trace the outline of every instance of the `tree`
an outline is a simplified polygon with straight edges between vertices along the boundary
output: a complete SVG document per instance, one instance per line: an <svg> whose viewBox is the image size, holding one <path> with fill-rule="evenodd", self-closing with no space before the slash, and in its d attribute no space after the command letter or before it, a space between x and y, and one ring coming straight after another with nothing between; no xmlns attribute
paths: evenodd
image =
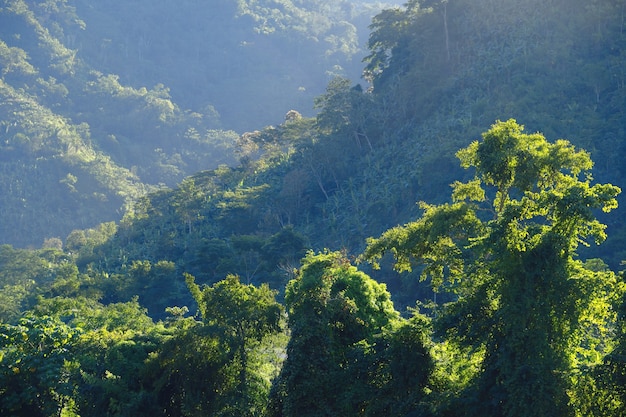
<svg viewBox="0 0 626 417"><path fill-rule="evenodd" d="M71 396L64 401L81 417L102 416L149 416L159 412L158 391L155 387L155 362L159 363L162 348L167 340L172 338L182 326L178 321L175 327L166 328L162 323L155 324L135 299L129 302L104 305L94 299L80 296L39 298L38 303L28 315L34 318L29 323L54 323L59 330L65 328L75 336L62 345L57 341L59 354L51 355L44 350L44 362L50 365L47 372L57 361L56 378L63 378L65 392L70 392ZM57 389L48 376L48 387L42 383L36 387L40 393ZM23 350L20 362L32 360ZM44 397L46 407L54 407L55 403ZM56 329L54 342L63 333ZM163 366L162 374L170 370ZM58 411L47 416L59 416ZM63 364L59 371L58 363ZM169 403L175 403L171 397Z"/></svg>
<svg viewBox="0 0 626 417"><path fill-rule="evenodd" d="M0 324L0 399L0 413L7 416L26 415L37 417L47 417L61 415L74 415L75 407L74 397L76 388L70 378L71 373L76 365L74 357L73 348L80 334L78 330L68 326L59 320L48 316L26 315L16 325Z"/></svg>
<svg viewBox="0 0 626 417"><path fill-rule="evenodd" d="M193 178L189 178L184 180L179 184L178 189L177 198L172 204L177 214L184 223L185 224L187 233L192 233L194 224L198 221L202 219L200 202L203 201L200 199L201 191L196 185Z"/></svg>
<svg viewBox="0 0 626 417"><path fill-rule="evenodd" d="M574 414L568 398L569 380L575 368L590 361L589 351L602 350L601 344L594 343L591 334L606 331L606 322L615 318L612 306L617 286L615 275L598 273L576 258L577 247L591 238L600 243L605 239L604 226L594 216L596 209L608 212L617 207L619 188L610 184L591 184L592 162L587 152L576 149L564 139L550 144L541 133L523 134L523 127L512 119L505 122L496 122L482 137L457 153L463 167L475 169L475 178L465 183L453 183L452 203L433 206L423 204L424 212L421 219L389 230L376 239L370 238L362 257L375 263L389 250L394 254L396 270L409 270L417 263L423 268L422 279L431 278L435 290L446 290L457 294L457 301L443 307L436 324L459 342L485 349L481 372L476 384L474 412L495 416L564 416Z"/></svg>
<svg viewBox="0 0 626 417"><path fill-rule="evenodd" d="M383 71L389 67L392 56L396 49L409 24L408 12L398 8L394 8L384 10L373 18L370 27L371 31L368 42L368 47L371 53L364 59L368 64L365 70L367 75L372 81L380 77Z"/></svg>
<svg viewBox="0 0 626 417"><path fill-rule="evenodd" d="M396 409L394 388L420 391L428 378L430 367L430 357L423 338L425 332L423 327L403 322L395 309L384 284L378 283L352 265L341 252L328 252L314 255L311 251L303 260L301 269L286 289L285 303L288 310L291 336L287 349L287 358L280 375L274 384L269 406L270 416L321 416L354 415L357 409L363 415L399 415L388 412ZM416 373L404 378L399 370L402 366ZM407 354L406 349L413 351L413 356ZM410 385L401 387L405 382Z"/></svg>
<svg viewBox="0 0 626 417"><path fill-rule="evenodd" d="M160 410L160 415L175 416L232 415L227 413L228 407L237 408L237 404L231 395L237 385L237 370L231 358L231 349L227 342L222 340L209 329L193 318L188 317L176 321L173 336L159 345L157 355L153 355L147 360L144 373L146 384L153 387L150 392L156 400L155 406ZM143 411L148 415L150 409L146 407Z"/></svg>
<svg viewBox="0 0 626 417"><path fill-rule="evenodd" d="M615 329L616 343L610 353L606 355L602 363L587 370L582 376L581 402L584 401L584 415L591 416L615 417L622 416L626 413L626 292L620 301L618 311L618 320ZM624 270L620 275L624 284Z"/></svg>
<svg viewBox="0 0 626 417"><path fill-rule="evenodd" d="M276 293L266 284L257 287L240 283L239 277L232 275L212 286L199 287L192 276L187 274L186 282L198 306L205 324L218 338L229 346L233 356L231 360L238 362L239 373L235 396L231 405L233 415L258 415L263 408L263 401L266 394L265 388L259 378L259 368L253 368L250 359L250 354L254 353L253 348L269 336L280 332L283 313L282 307L275 299Z"/></svg>

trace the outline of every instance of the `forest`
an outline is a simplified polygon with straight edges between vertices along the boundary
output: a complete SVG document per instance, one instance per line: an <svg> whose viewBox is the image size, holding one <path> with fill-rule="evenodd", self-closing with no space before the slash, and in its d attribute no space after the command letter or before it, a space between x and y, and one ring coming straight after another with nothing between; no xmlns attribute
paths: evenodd
<svg viewBox="0 0 626 417"><path fill-rule="evenodd" d="M44 417L132 416L307 417L337 416L462 417L495 416L616 417L626 415L626 228L622 190L626 185L626 0L409 0L402 4L340 0L256 0L93 2L82 0L1 0L0 11L0 415Z"/></svg>

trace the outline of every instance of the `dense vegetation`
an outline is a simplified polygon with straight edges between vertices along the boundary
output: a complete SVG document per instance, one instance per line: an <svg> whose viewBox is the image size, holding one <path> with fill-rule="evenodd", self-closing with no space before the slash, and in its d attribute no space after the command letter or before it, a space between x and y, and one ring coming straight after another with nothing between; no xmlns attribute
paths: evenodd
<svg viewBox="0 0 626 417"><path fill-rule="evenodd" d="M207 5L202 1L97 2L76 0L3 0L0 4L0 129L0 203L3 219L0 229L2 241L19 247L40 246L45 238L64 237L74 229L93 227L104 221L117 221L130 204L150 190L175 185L186 176L222 165L236 166L235 143L239 133L279 121L291 107L312 114L313 97L322 92L330 76L338 74L356 77L369 20L378 8L368 2L350 3L343 1L252 1L216 0Z"/></svg>
<svg viewBox="0 0 626 417"><path fill-rule="evenodd" d="M473 0L409 1L401 8L385 9L372 19L364 67L364 87L339 74L312 102L318 113L312 118L287 108L283 122L240 135L222 129L220 107L181 111L175 101L197 109L205 104L186 96L183 84L211 63L199 58L234 50L234 42L268 42L275 35L290 54L315 32L325 38L324 56L336 56L346 38L337 20L354 11L345 2L219 1L214 9L236 18L234 26L215 18L215 28L231 31L227 43L198 46L184 36L174 41L149 26L149 14L130 37L113 29L100 48L63 49L61 38L78 43L101 37L80 27L125 25L141 2L132 2L119 9L121 20L106 12L108 4L62 1L33 2L5 0L0 11L2 73L2 157L7 205L1 205L5 242L15 243L30 210L42 222L77 220L66 237L48 237L39 250L0 245L0 414L38 416L162 415L167 416L622 416L626 411L626 287L620 264L625 259L626 232L619 200L625 184L622 160L626 149L625 1L621 0ZM177 52L186 72L178 81L160 79L154 66L167 65L154 46ZM76 216L91 213L89 198L112 211L126 204L121 221ZM210 36L201 14L186 22L182 11L196 3L184 1L171 21L172 27L198 27ZM269 52L238 55L236 78L250 65L261 69ZM52 178L56 188L35 192L28 172ZM148 80L153 89L125 86L115 74L126 73L131 86ZM207 96L217 72L207 71L201 83ZM253 106L273 107L271 96L255 96ZM165 13L169 2L158 2L149 12ZM118 60L109 50L129 51L128 60ZM141 144L158 144L158 159ZM301 61L313 68L313 47ZM52 214L42 208L59 200Z"/></svg>

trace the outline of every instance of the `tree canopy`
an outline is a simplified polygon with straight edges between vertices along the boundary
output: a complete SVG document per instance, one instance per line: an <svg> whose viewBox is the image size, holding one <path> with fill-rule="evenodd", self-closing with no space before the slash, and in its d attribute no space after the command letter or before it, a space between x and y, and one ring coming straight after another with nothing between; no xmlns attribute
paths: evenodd
<svg viewBox="0 0 626 417"><path fill-rule="evenodd" d="M431 279L435 289L453 292L458 300L444 306L439 320L442 330L463 344L485 349L481 373L476 385L476 409L491 415L521 416L536 415L574 415L568 395L571 379L583 359L607 352L593 340L593 332L607 332L615 318L615 305L621 290L614 274L595 270L576 258L577 247L591 237L599 244L605 237L604 226L594 217L595 210L609 211L617 207L619 188L610 184L593 184L589 171L593 165L587 152L577 150L565 139L550 143L540 133L524 134L522 126L511 120L496 123L476 141L457 153L463 167L474 169L475 177L467 182L455 182L452 186L453 203L434 206L423 205L424 213L419 220L391 229L375 239L370 239L362 258L375 261L389 251L395 256L397 269L404 270L423 264L422 279Z"/></svg>
<svg viewBox="0 0 626 417"><path fill-rule="evenodd" d="M433 362L428 349L428 320L418 314L411 320L402 319L395 309L384 284L378 283L352 265L341 252L326 252L318 254L310 253L303 259L301 269L286 289L285 304L288 311L291 336L287 349L287 359L274 385L269 406L270 416L318 416L349 415L358 410L364 415L400 415L419 405L432 370Z"/></svg>

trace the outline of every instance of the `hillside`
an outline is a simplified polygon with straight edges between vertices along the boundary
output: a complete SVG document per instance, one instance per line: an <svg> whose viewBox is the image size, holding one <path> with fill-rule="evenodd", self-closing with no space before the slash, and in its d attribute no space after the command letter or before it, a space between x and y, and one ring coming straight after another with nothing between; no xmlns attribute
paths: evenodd
<svg viewBox="0 0 626 417"><path fill-rule="evenodd" d="M11 59L4 76L6 152L4 186L3 223L8 243L37 244L47 237L65 238L72 229L97 228L98 223L126 214L112 240L97 251L114 271L123 271L134 261L175 262L175 275L187 270L210 282L229 272L248 276L254 282L272 281L281 288L280 267L298 263L294 254L267 262L265 245L287 227L301 242L293 248L344 248L350 253L359 252L367 238L419 215L415 201L444 202L450 182L465 175L454 158L455 150L467 144L496 119L516 118L529 131L541 130L550 139L566 138L591 153L596 179L623 186L624 114L623 36L619 2L583 6L564 14L558 4L504 2L497 7L487 1L475 3L458 2L410 3L403 9L389 9L374 17L365 71L373 89L365 89L348 78L335 76L313 103L319 113L314 119L294 112L282 123L242 135L219 129L219 115L182 110L173 102L167 87L158 85L151 89L122 86L118 76L95 72L45 32L32 11L19 1L2 10L22 17L6 27L26 33L12 38L17 45L55 45L56 76L45 81L20 47L7 45L6 56ZM609 241L602 248L589 247L587 256L600 256L616 269L624 256L624 231L619 213L608 218ZM76 9L67 5L57 11L81 31ZM90 253L78 263L84 267L94 260L91 244L84 249L67 240L73 251ZM195 171L174 189L165 189L141 198L155 184L173 184ZM251 259L237 267L215 267L243 253ZM411 279L387 276L398 288L415 287ZM260 9L254 7L244 10L258 26ZM21 82L36 93L28 96L12 85ZM206 248L220 248L217 259L211 260ZM44 182L27 180L37 173ZM227 163L215 171L201 169ZM67 113L69 108L82 110L78 113ZM52 210L39 210L47 204Z"/></svg>
<svg viewBox="0 0 626 417"><path fill-rule="evenodd" d="M236 165L235 142L241 132L281 120L290 108L301 107L312 113L313 97L325 88L329 71L354 74L362 56L366 26L378 7L367 3L327 2L212 2L208 8L203 2L133 2L120 5L109 2L5 0L0 6L0 73L1 172L2 242L22 247L39 245L48 237L65 238L71 230L95 226L103 221L119 220L129 205L150 190L174 185L188 175L223 164Z"/></svg>
<svg viewBox="0 0 626 417"><path fill-rule="evenodd" d="M222 127L242 132L278 122L291 107L309 115L313 114L312 99L322 92L330 74L343 75L355 80L360 78L369 24L373 16L382 6L367 1L289 0L249 1L217 0L208 4L195 0L186 0L178 2L134 2L130 3L75 1L76 13L85 23L85 29L74 42L79 56L104 73L120 74L125 83L135 86L163 84L169 88L174 101L182 107L202 112L207 106L213 106L220 116Z"/></svg>
<svg viewBox="0 0 626 417"><path fill-rule="evenodd" d="M112 240L97 249L112 270L124 271L138 260L174 262L171 279L180 283L180 272L192 272L201 282L212 282L227 273L236 273L252 282L270 282L280 290L287 280L301 248L342 248L349 253L359 253L367 239L420 214L416 201L435 203L446 201L450 184L469 175L459 167L454 152L478 137L496 119L515 118L531 132L542 131L552 142L563 137L589 152L595 163L594 178L624 187L623 171L624 81L621 71L623 35L621 21L611 9L583 7L564 15L556 4L504 2L497 8L487 1L476 3L459 2L434 4L431 9L391 9L375 17L370 43L371 52L366 69L372 75L373 91L366 91L346 78L333 78L324 93L314 101L320 112L315 119L294 115L281 124L241 136L237 145L242 165L199 173L186 179L176 188L147 196L126 216ZM582 256L600 256L616 270L624 256L624 227L620 209L602 220L607 222L609 239L601 248L593 246L581 250ZM376 276L388 283L397 302L410 305L418 298L433 296L426 287L418 285L414 277L386 272ZM448 49L443 39L443 15L448 21ZM84 263L90 262L93 247L87 244ZM162 306L153 305L151 310L162 311Z"/></svg>

